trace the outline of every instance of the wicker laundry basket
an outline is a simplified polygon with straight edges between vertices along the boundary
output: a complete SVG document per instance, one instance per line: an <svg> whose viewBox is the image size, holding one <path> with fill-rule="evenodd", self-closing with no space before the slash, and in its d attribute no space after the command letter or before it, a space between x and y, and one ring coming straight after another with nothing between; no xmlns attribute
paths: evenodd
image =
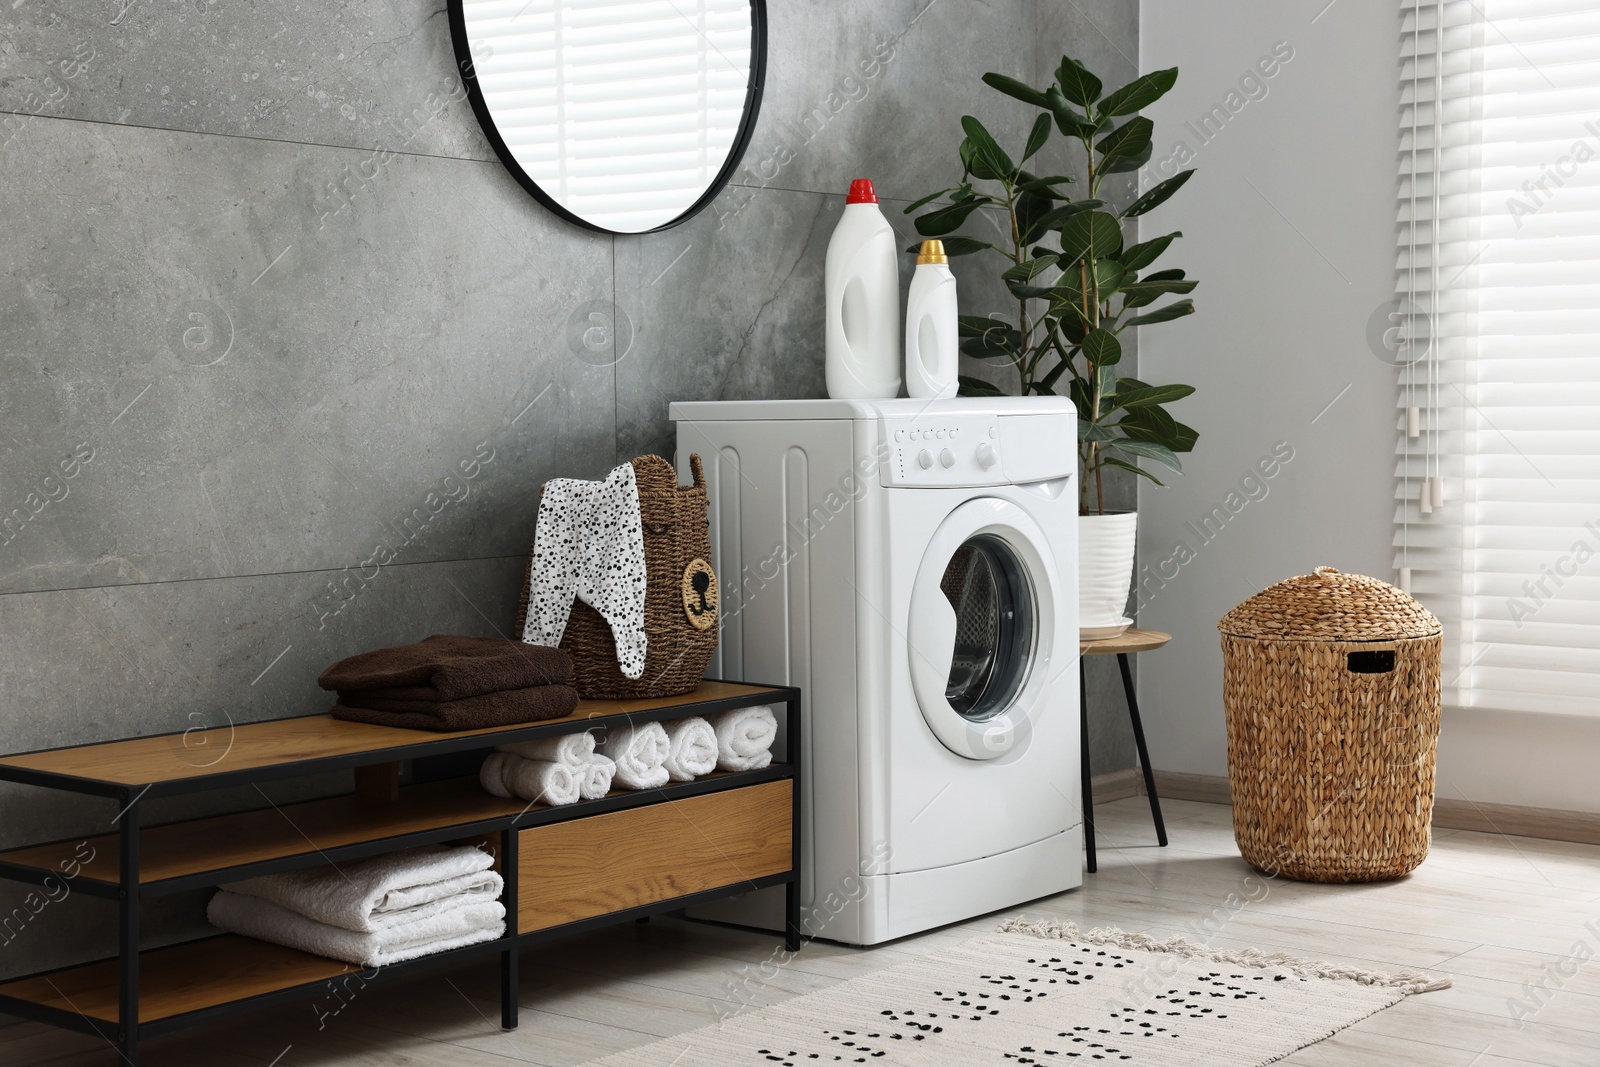
<svg viewBox="0 0 1600 1067"><path fill-rule="evenodd" d="M1379 580L1319 566L1313 574L1287 579L1244 601L1221 619L1229 763L1235 837L1244 859L1259 870L1309 882L1356 882L1388 879L1408 873L1424 861L1429 846L1441 694L1440 667L1442 638L1439 621L1413 598Z"/></svg>
<svg viewBox="0 0 1600 1067"><path fill-rule="evenodd" d="M718 581L708 561L711 557L706 485L701 456L691 453L692 486L680 486L672 463L651 454L632 459L637 483L644 540L646 579L645 613L646 659L642 676L629 680L619 669L615 641L607 620L581 600L574 601L560 645L574 660L574 686L585 699L628 699L670 696L695 690L717 646ZM524 574L517 632L526 622L532 565L532 549Z"/></svg>

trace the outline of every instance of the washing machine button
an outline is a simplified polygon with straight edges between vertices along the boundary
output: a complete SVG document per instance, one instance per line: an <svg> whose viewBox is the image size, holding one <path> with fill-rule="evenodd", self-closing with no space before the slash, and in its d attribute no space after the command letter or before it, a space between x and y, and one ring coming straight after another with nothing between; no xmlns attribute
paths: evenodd
<svg viewBox="0 0 1600 1067"><path fill-rule="evenodd" d="M917 461L920 467L925 470L931 468L933 462L933 458L931 454L926 448L918 452Z"/></svg>
<svg viewBox="0 0 1600 1067"><path fill-rule="evenodd" d="M939 458L940 464L947 469L953 467L955 463L955 457L953 453L948 447L940 451Z"/></svg>
<svg viewBox="0 0 1600 1067"><path fill-rule="evenodd" d="M992 467L998 459L996 450L989 442L980 442L976 450L976 460L981 469L987 470Z"/></svg>

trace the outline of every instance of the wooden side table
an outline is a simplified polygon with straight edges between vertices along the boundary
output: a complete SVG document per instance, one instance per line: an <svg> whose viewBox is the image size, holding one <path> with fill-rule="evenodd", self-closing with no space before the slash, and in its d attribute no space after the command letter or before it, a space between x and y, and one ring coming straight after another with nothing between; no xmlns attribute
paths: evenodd
<svg viewBox="0 0 1600 1067"><path fill-rule="evenodd" d="M1168 843L1131 676L1128 654L1159 649L1171 640L1171 635L1153 630L1131 629L1116 638L1080 642L1080 736L1083 815L1087 873L1094 873L1097 869L1094 835L1086 685L1082 657L1113 654L1117 657L1146 790L1160 847Z"/></svg>

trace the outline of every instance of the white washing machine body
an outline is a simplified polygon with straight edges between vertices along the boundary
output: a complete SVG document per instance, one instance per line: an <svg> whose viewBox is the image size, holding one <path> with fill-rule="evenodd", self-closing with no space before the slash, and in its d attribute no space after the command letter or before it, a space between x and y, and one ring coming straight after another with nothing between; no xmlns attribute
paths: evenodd
<svg viewBox="0 0 1600 1067"><path fill-rule="evenodd" d="M707 461L714 560L722 589L719 651L707 674L737 680L793 684L803 689L802 917L808 935L871 945L1081 885L1078 736L1075 442L1076 413L1069 402L1050 397L940 400L674 403L680 466L696 451ZM769 890L695 912L709 917L778 928L781 899Z"/></svg>

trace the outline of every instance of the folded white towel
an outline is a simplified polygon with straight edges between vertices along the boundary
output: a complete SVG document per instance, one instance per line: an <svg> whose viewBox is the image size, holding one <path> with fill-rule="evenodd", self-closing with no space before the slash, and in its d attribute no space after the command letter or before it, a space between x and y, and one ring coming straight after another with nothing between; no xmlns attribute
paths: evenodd
<svg viewBox="0 0 1600 1067"><path fill-rule="evenodd" d="M503 799L510 799L513 795L506 783L506 770L508 765L519 758L509 753L497 751L487 757L480 769L480 785L490 794Z"/></svg>
<svg viewBox="0 0 1600 1067"><path fill-rule="evenodd" d="M665 724L669 742L669 754L664 764L672 781L685 782L710 773L716 769L718 758L717 738L709 722L704 718L692 717Z"/></svg>
<svg viewBox="0 0 1600 1067"><path fill-rule="evenodd" d="M206 914L212 924L223 930L364 967L383 966L501 937L505 929L505 908L497 901L463 904L413 922L377 932L359 933L317 921L262 898L222 890L212 897Z"/></svg>
<svg viewBox="0 0 1600 1067"><path fill-rule="evenodd" d="M560 806L575 803L580 799L580 781L573 768L564 763L524 759L508 754L502 754L508 758L503 765L504 786L513 795L521 799L553 806Z"/></svg>
<svg viewBox="0 0 1600 1067"><path fill-rule="evenodd" d="M525 759L563 763L577 771L585 766L595 751L595 740L593 731L565 734L558 737L498 746L498 752L510 753Z"/></svg>
<svg viewBox="0 0 1600 1067"><path fill-rule="evenodd" d="M764 768L771 763L771 747L776 737L777 727L776 716L770 706L729 710L714 715L711 720L718 748L717 768L724 771L744 771Z"/></svg>
<svg viewBox="0 0 1600 1067"><path fill-rule="evenodd" d="M670 746L665 728L657 721L636 726L610 729L603 740L597 744L597 751L613 760L615 764L615 783L624 788L635 790L659 788L669 782L669 774L664 764L669 754Z"/></svg>
<svg viewBox="0 0 1600 1067"><path fill-rule="evenodd" d="M391 929L455 906L496 901L504 886L500 875L491 870L493 857L474 846L428 846L330 866L306 868L231 883L221 888L235 894L264 899L318 922L356 932L376 932Z"/></svg>
<svg viewBox="0 0 1600 1067"><path fill-rule="evenodd" d="M603 798L610 792L616 770L616 763L605 755L594 754L589 759L582 770L577 772L581 797L585 800L593 800Z"/></svg>

